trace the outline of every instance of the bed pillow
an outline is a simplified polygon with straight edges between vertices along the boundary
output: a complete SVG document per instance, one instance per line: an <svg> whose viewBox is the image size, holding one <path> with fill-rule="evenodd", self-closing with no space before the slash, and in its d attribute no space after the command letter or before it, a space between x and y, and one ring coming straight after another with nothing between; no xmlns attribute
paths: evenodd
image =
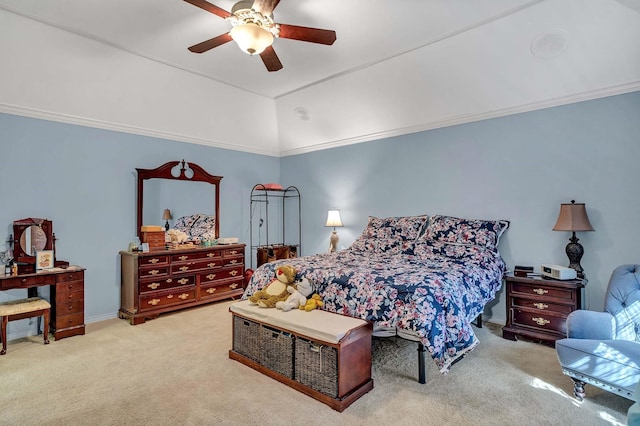
<svg viewBox="0 0 640 426"><path fill-rule="evenodd" d="M429 240L447 243L483 246L492 250L496 250L501 236L509 225L509 221L503 220L495 220L466 219L440 215L432 216L424 234L420 240Z"/></svg>
<svg viewBox="0 0 640 426"><path fill-rule="evenodd" d="M215 216L200 213L187 216L180 217L174 225L174 228L186 233L191 241L196 238L204 241L215 239Z"/></svg>
<svg viewBox="0 0 640 426"><path fill-rule="evenodd" d="M412 216L379 218L370 216L367 225L358 239L352 244L351 249L355 251L380 253L385 252L394 252L403 250L408 245L413 244L420 234L427 221L428 216L425 215L421 216Z"/></svg>

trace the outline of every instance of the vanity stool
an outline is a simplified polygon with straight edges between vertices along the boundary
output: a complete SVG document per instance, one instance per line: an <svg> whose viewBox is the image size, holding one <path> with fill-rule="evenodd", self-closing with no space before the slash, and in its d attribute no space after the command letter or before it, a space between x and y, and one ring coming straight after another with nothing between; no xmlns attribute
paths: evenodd
<svg viewBox="0 0 640 426"><path fill-rule="evenodd" d="M0 303L1 333L2 348L0 355L6 355L7 339L7 334L6 332L8 321L16 320L39 316L44 316L44 344L49 344L48 333L49 335L49 328L50 312L51 306L49 302L39 297L32 297L30 298L10 301Z"/></svg>

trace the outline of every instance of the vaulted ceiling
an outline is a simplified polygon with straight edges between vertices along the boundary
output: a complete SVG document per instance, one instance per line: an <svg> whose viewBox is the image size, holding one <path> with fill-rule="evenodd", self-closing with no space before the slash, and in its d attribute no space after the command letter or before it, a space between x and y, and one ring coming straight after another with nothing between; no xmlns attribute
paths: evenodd
<svg viewBox="0 0 640 426"><path fill-rule="evenodd" d="M335 30L338 40L330 46L279 38L273 44L284 69L269 73L258 56L245 55L233 41L201 54L190 53L187 47L230 31L230 22L182 0L55 0L0 0L0 24L4 24L0 55L16 59L0 73L0 86L9 91L0 97L1 111L56 119L271 155L288 155L606 96L640 90L640 0L304 0L281 0L274 12L274 22ZM230 0L211 0L213 4L230 12L235 2ZM45 81L49 97L41 94ZM18 91L15 86L37 88ZM124 111L115 111L118 100ZM136 95L128 104L127 93ZM76 101L66 103L64 94Z"/></svg>

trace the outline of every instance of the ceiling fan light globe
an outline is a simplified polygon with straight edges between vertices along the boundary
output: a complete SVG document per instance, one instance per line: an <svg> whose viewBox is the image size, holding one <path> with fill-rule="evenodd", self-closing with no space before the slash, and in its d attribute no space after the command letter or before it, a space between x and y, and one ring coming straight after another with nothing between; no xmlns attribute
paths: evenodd
<svg viewBox="0 0 640 426"><path fill-rule="evenodd" d="M260 54L268 47L272 45L274 38L271 32L253 23L248 23L236 26L230 31L230 35L242 50L250 55Z"/></svg>

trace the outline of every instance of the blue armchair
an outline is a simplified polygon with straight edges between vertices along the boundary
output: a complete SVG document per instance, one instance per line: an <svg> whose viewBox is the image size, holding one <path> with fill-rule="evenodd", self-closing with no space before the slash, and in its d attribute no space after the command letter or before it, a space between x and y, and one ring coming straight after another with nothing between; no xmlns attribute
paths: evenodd
<svg viewBox="0 0 640 426"><path fill-rule="evenodd" d="M609 282L605 299L605 312L578 310L571 313L567 319L567 338L556 341L556 351L563 373L571 377L574 383L574 396L581 401L585 395L584 384L591 384L634 401L640 396L636 394L636 386L640 380L640 265L621 265L614 270Z"/></svg>

